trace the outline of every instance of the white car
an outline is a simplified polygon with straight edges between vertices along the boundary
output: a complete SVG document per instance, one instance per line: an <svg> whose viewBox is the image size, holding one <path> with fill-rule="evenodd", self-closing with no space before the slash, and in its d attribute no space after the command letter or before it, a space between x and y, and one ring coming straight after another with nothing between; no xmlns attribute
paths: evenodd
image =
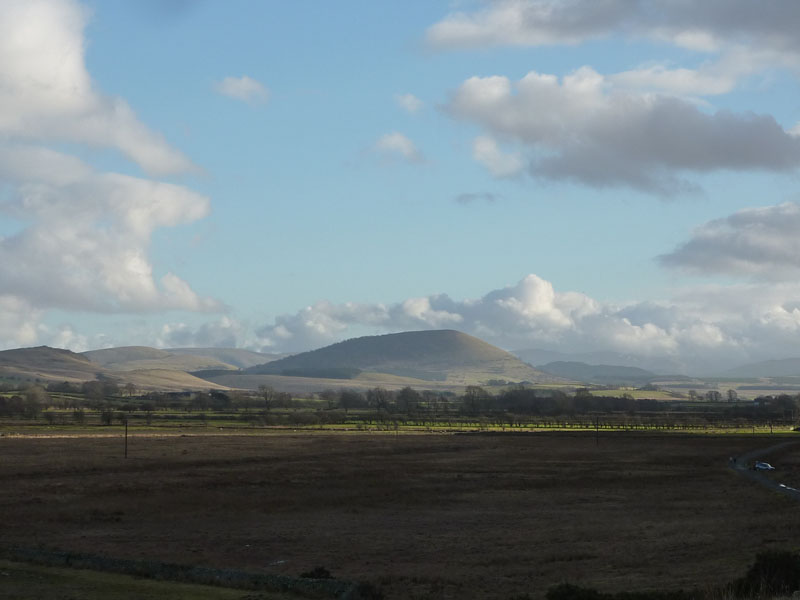
<svg viewBox="0 0 800 600"><path fill-rule="evenodd" d="M754 470L765 471L770 471L775 470L775 467L766 462L758 461L753 465Z"/></svg>

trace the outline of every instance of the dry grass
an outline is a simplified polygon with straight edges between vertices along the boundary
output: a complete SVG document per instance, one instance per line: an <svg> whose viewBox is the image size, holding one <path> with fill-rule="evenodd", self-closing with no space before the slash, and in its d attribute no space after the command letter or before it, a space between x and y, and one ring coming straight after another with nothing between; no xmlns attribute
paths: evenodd
<svg viewBox="0 0 800 600"><path fill-rule="evenodd" d="M539 434L484 436L333 434L308 435L144 437L131 440L129 460L121 459L121 440L104 438L0 438L0 539L5 543L47 546L86 552L295 575L321 565L340 578L378 582L390 598L505 598L526 593L541 597L548 587L564 580L609 591L707 587L741 576L758 551L768 548L794 548L800 532L800 505L738 477L727 468L728 457L772 442L766 438L620 434L601 437L599 447L591 435Z"/></svg>

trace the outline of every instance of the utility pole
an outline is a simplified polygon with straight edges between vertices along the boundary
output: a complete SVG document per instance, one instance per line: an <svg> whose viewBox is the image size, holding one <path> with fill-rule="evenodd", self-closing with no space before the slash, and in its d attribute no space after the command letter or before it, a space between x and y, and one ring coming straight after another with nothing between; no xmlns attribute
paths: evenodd
<svg viewBox="0 0 800 600"><path fill-rule="evenodd" d="M124 434L124 458L127 459L128 455L128 420L127 415L124 420L125 433Z"/></svg>

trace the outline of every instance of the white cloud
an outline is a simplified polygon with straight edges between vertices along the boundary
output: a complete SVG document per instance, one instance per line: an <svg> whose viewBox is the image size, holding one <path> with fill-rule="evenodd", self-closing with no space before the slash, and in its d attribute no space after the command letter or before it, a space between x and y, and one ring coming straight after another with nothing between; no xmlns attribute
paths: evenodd
<svg viewBox="0 0 800 600"><path fill-rule="evenodd" d="M13 294L35 307L101 311L149 311L169 309L202 310L220 310L220 304L214 300L198 297L185 281L168 272L157 283L146 251L155 228L189 223L206 215L210 209L208 199L180 186L111 173L98 173L75 158L39 147L9 146L0 148L0 179L11 185L13 191L0 210L28 224L13 235L0 239L0 279L4 293Z"/></svg>
<svg viewBox="0 0 800 600"><path fill-rule="evenodd" d="M800 270L800 204L788 202L781 205L746 209L724 218L711 221L697 228L689 240L676 248L673 252L659 257L660 262L666 266L677 267L700 273L719 273L749 276L766 279L795 278Z"/></svg>
<svg viewBox="0 0 800 600"><path fill-rule="evenodd" d="M100 94L85 67L83 34L88 12L74 0L8 0L0 4L0 186L0 214L19 222L17 231L0 238L0 345L25 345L42 342L79 347L87 342L67 325L53 330L42 323L48 309L100 312L147 312L169 310L217 311L223 308L218 301L200 296L184 280L170 272L159 274L148 253L153 230L192 222L209 214L209 200L185 187L117 173L100 172L76 157L52 148L90 145L118 151L150 173L169 174L195 169L190 160L138 120L125 100Z"/></svg>
<svg viewBox="0 0 800 600"><path fill-rule="evenodd" d="M518 175L524 168L525 164L521 157L518 153L506 154L500 150L496 141L490 137L486 136L478 136L473 142L473 158L478 162L484 165L494 177L502 178Z"/></svg>
<svg viewBox="0 0 800 600"><path fill-rule="evenodd" d="M38 333L37 328L42 312L33 308L22 298L3 293L0 297L0 349L35 345L38 339Z"/></svg>
<svg viewBox="0 0 800 600"><path fill-rule="evenodd" d="M455 300L443 294L405 300L390 305L349 303L337 305L321 301L292 315L282 315L256 332L262 344L274 351L304 351L359 335L426 329L453 328L472 334L505 348L547 348L567 353L613 352L680 365L688 372L730 368L736 364L779 356L797 355L797 336L800 331L800 284L779 284L764 291L763 286L710 286L688 289L671 301L634 303L623 305L604 303L577 292L557 292L551 283L535 275L528 275L515 285L493 290L478 299Z"/></svg>
<svg viewBox="0 0 800 600"><path fill-rule="evenodd" d="M244 75L240 77L227 77L215 84L215 88L217 92L228 97L248 103L253 105L266 103L269 99L270 95L269 91L264 85L248 76Z"/></svg>
<svg viewBox="0 0 800 600"><path fill-rule="evenodd" d="M697 69L676 68L666 63L649 64L609 77L617 86L689 97L723 94L732 91L742 79L773 69L786 69L800 74L800 40L796 34L796 25L800 20L800 5L794 2L772 2L768 9L748 0L706 0L699 2L683 0L496 0L475 11L452 13L428 29L427 36L429 44L440 49L514 45L519 46L571 45L604 38L619 37L638 42L643 38L661 44L669 44L703 54L702 62Z"/></svg>
<svg viewBox="0 0 800 600"><path fill-rule="evenodd" d="M422 155L411 140L403 134L398 132L393 132L382 136L374 145L374 150L386 157L393 158L398 158L411 163L418 163L425 162Z"/></svg>
<svg viewBox="0 0 800 600"><path fill-rule="evenodd" d="M191 162L181 153L168 145L161 135L152 131L139 121L128 104L123 99L104 96L97 92L85 67L83 31L87 17L86 11L78 4L70 0L8 0L0 4L0 136L6 139L38 141L68 141L118 149L150 173L159 174L174 173L193 169Z"/></svg>
<svg viewBox="0 0 800 600"><path fill-rule="evenodd" d="M412 94L408 93L404 94L399 94L394 97L399 106L408 112L413 114L419 111L424 105L421 100Z"/></svg>
<svg viewBox="0 0 800 600"><path fill-rule="evenodd" d="M219 347L232 348L245 346L248 342L246 330L242 323L228 316L223 316L219 320L202 324L196 328L184 323L165 324L155 342L156 347L174 348L179 347Z"/></svg>
<svg viewBox="0 0 800 600"><path fill-rule="evenodd" d="M351 336L350 332L366 328L376 332L447 328L456 328L505 347L557 346L561 349L592 349L599 348L642 353L646 355L673 354L682 349L679 337L686 327L667 327L649 322L634 322L617 307L603 304L577 292L557 293L550 282L535 275L529 275L515 285L491 291L479 299L456 301L443 294L405 300L390 305L334 304L322 301L306 308L294 315L279 316L271 325L263 326L257 333L265 344L277 350L298 351L318 347Z"/></svg>
<svg viewBox="0 0 800 600"><path fill-rule="evenodd" d="M756 170L791 171L800 166L800 139L788 133L770 116L749 113L739 114L721 110L711 114L701 111L693 103L669 96L618 89L605 77L586 66L560 79L552 75L530 72L516 83L503 76L473 77L465 81L451 96L445 110L454 116L481 125L497 138L527 145L532 158L528 171L535 177L557 180L572 180L596 187L623 185L664 196L698 189L692 182L683 178L684 173L701 173L719 170Z"/></svg>

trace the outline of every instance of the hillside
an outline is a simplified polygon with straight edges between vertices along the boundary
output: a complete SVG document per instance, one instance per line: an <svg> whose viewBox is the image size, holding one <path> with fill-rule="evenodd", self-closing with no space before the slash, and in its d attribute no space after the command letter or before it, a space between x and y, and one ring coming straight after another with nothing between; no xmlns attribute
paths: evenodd
<svg viewBox="0 0 800 600"><path fill-rule="evenodd" d="M82 381L95 379L98 373L108 375L107 370L101 365L93 363L86 357L68 350L52 348L45 346L24 348L0 351L0 377L23 379L53 381Z"/></svg>
<svg viewBox="0 0 800 600"><path fill-rule="evenodd" d="M266 354L231 348L178 348L166 350L140 346L128 346L89 351L81 354L97 364L115 371L152 370L168 370L190 372L209 370L236 370L267 362L283 356Z"/></svg>
<svg viewBox="0 0 800 600"><path fill-rule="evenodd" d="M167 352L178 355L189 355L214 358L222 363L241 369L245 369L271 361L286 357L286 354L278 354L264 353L235 348L169 348Z"/></svg>
<svg viewBox="0 0 800 600"><path fill-rule="evenodd" d="M438 330L411 332L354 338L316 350L299 354L247 369L246 374L261 374L334 378L358 378L360 373L380 373L426 381L470 384L496 380L540 382L557 380L527 365L509 353L479 339L454 330Z"/></svg>
<svg viewBox="0 0 800 600"><path fill-rule="evenodd" d="M582 362L562 361L556 361L538 367L543 371L570 380L587 383L612 384L643 384L658 378L654 373L640 368L614 365L590 365Z"/></svg>
<svg viewBox="0 0 800 600"><path fill-rule="evenodd" d="M585 363L589 365L611 365L640 368L661 375L699 371L704 373L715 372L717 368L703 364L701 360L695 360L689 365L676 357L654 356L639 356L607 351L578 353L565 353L540 349L522 349L511 352L526 363L538 368L543 365L555 362L574 362Z"/></svg>

